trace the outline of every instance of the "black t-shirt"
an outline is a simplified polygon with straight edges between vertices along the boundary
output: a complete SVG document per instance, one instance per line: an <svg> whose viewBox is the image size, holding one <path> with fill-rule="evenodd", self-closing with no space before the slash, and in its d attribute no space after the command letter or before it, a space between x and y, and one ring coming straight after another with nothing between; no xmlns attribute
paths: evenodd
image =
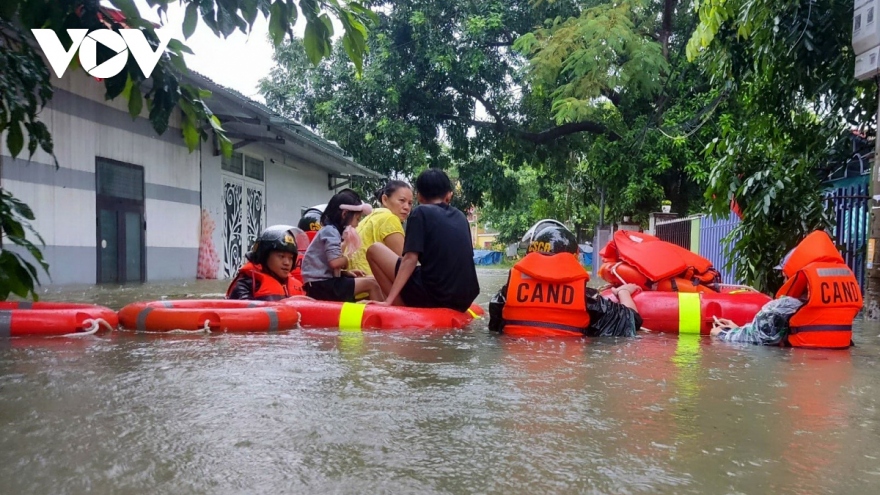
<svg viewBox="0 0 880 495"><path fill-rule="evenodd" d="M468 307L480 292L473 257L473 250L469 224L464 214L459 210L445 203L435 204L421 205L415 208L407 220L403 253L418 253L421 266L421 278L425 289L431 293L437 301L447 307Z"/></svg>

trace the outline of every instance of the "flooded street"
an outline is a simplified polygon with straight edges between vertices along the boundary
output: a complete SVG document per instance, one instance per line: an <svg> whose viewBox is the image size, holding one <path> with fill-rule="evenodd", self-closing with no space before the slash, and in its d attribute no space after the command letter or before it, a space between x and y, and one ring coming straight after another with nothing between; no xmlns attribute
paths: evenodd
<svg viewBox="0 0 880 495"><path fill-rule="evenodd" d="M880 492L880 358L880 324L858 320L854 337L857 347L847 351L816 351L721 344L698 338L648 333L636 339L519 341L490 334L483 319L462 331L386 332L291 331L272 334L151 335L117 332L79 339L11 339L0 342L0 493L611 493L734 493L817 494L875 493ZM135 300L223 295L226 281L181 285L49 289L41 298L101 303L116 309ZM479 270L483 292L478 301L484 305L506 279L506 270Z"/></svg>

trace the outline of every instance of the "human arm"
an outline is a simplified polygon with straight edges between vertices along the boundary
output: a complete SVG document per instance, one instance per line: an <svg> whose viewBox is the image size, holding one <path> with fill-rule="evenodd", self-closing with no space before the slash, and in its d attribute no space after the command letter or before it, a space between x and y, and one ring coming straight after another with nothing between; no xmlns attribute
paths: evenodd
<svg viewBox="0 0 880 495"><path fill-rule="evenodd" d="M629 283L616 288L612 288L612 294L616 296L621 304L637 312L637 308L632 297L642 290L637 284Z"/></svg>
<svg viewBox="0 0 880 495"><path fill-rule="evenodd" d="M756 315L752 322L740 327L735 325L732 321L725 319L717 319L710 333L713 337L726 342L748 343L762 345L773 345L781 343L789 331L789 321L791 317L804 303L798 299L789 297L782 297L766 304Z"/></svg>
<svg viewBox="0 0 880 495"><path fill-rule="evenodd" d="M253 296L257 289L254 279L248 275L240 274L232 283L227 293L226 298L232 300L251 300L255 298Z"/></svg>
<svg viewBox="0 0 880 495"><path fill-rule="evenodd" d="M387 236L383 239L383 243L396 254L401 257L403 251L405 236L401 233L392 233Z"/></svg>

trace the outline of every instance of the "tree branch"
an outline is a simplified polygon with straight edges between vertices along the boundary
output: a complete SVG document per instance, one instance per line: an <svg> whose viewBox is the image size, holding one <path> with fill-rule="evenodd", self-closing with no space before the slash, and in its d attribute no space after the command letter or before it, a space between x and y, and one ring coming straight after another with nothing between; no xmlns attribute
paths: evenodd
<svg viewBox="0 0 880 495"><path fill-rule="evenodd" d="M487 122L450 114L436 114L438 118L446 120L455 120L476 127L487 128L501 132L508 133L536 145L543 145L565 136L582 132L587 132L595 134L606 135L610 141L616 141L622 138L602 124L590 121L575 122L553 127L539 132L533 132L515 128L500 122Z"/></svg>
<svg viewBox="0 0 880 495"><path fill-rule="evenodd" d="M505 125L505 120L498 111L496 107L479 94L466 89L456 88L456 90L465 95L475 99L481 103L486 110L495 120L496 124L501 125Z"/></svg>

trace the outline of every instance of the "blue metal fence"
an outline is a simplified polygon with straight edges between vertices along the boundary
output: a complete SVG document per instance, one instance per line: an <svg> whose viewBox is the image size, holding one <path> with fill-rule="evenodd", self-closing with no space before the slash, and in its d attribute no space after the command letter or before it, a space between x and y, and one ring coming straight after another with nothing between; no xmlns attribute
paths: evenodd
<svg viewBox="0 0 880 495"><path fill-rule="evenodd" d="M833 209L836 222L832 235L847 264L853 271L863 289L865 285L866 249L869 230L870 216L868 175L853 178L835 181L825 194L826 204Z"/></svg>
<svg viewBox="0 0 880 495"><path fill-rule="evenodd" d="M734 277L735 269L733 266L729 270L725 268L727 258L724 254L724 245L722 241L734 228L740 221L736 215L731 213L729 217L720 219L716 221L709 216L702 216L700 223L700 250L699 254L711 261L714 267L718 270L722 277L722 282L729 284L740 284L741 282Z"/></svg>

